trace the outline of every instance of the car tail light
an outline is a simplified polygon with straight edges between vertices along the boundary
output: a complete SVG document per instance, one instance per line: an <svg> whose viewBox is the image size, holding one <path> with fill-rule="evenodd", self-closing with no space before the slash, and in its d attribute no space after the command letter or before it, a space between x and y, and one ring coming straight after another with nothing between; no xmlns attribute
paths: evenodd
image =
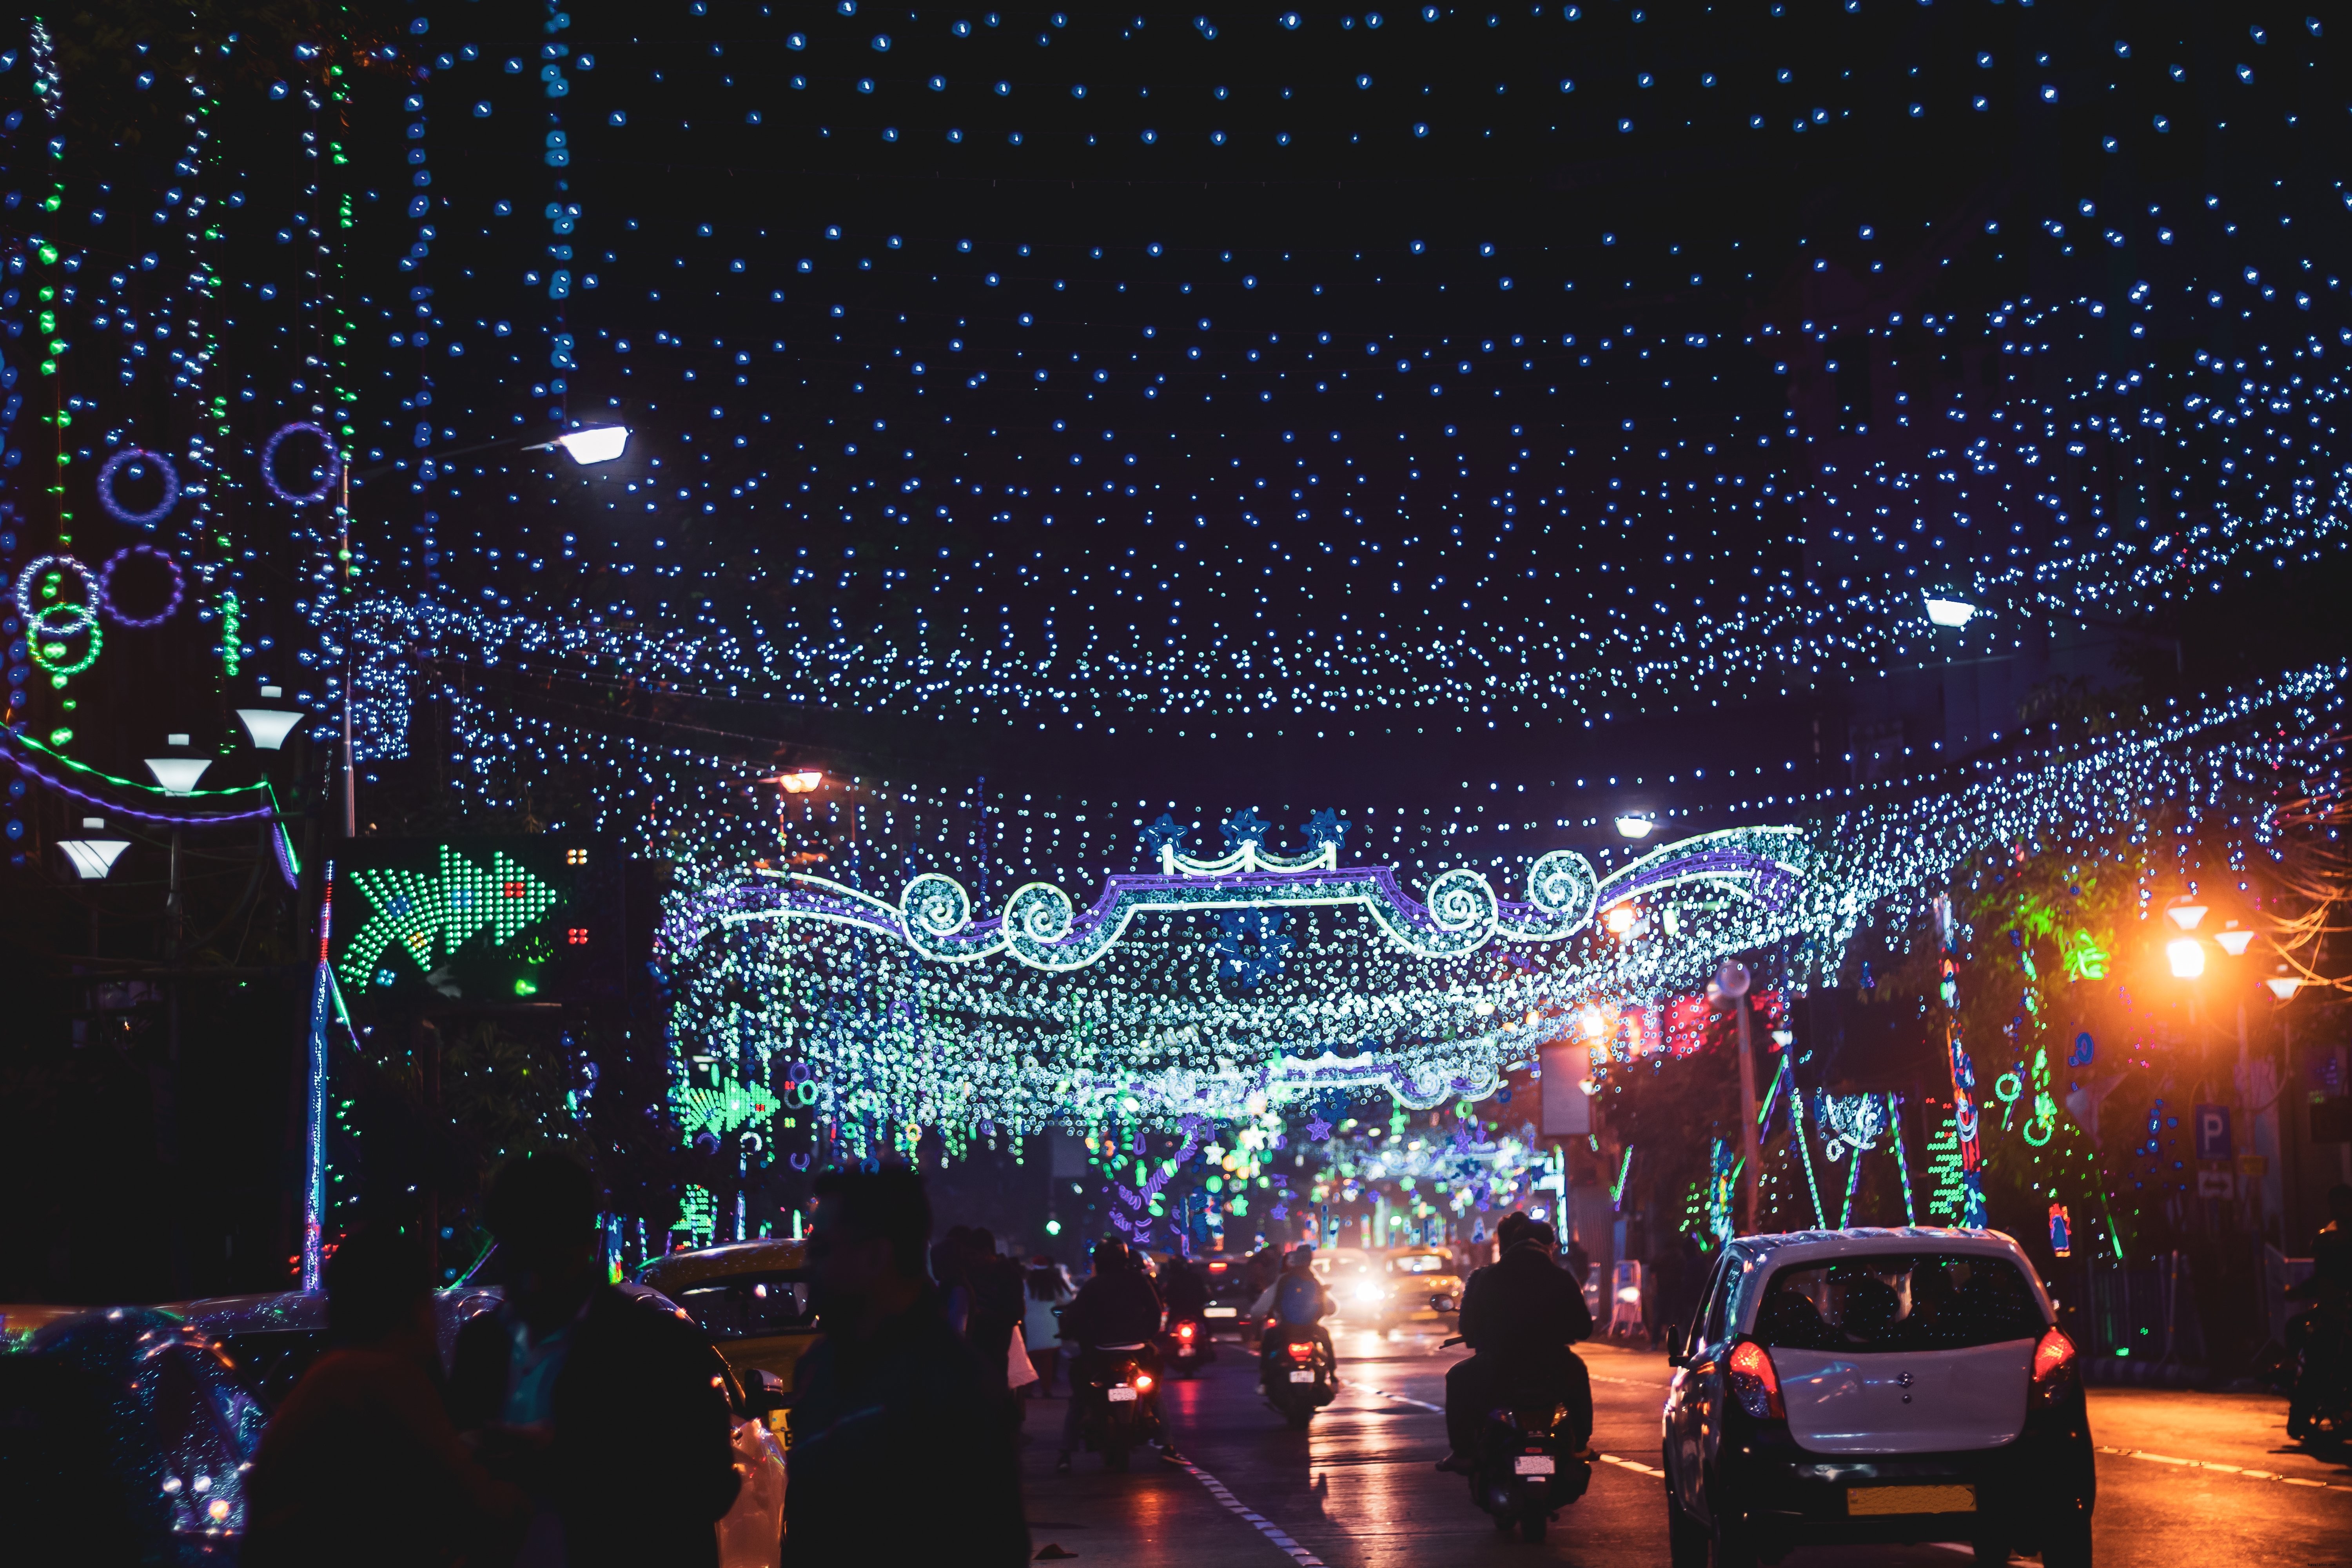
<svg viewBox="0 0 2352 1568"><path fill-rule="evenodd" d="M1294 1342L1287 1346L1287 1352L1293 1360L1303 1363L1311 1360L1314 1352L1314 1346L1308 1342Z"/></svg>
<svg viewBox="0 0 2352 1568"><path fill-rule="evenodd" d="M1148 1374L1139 1373L1135 1377L1134 1385L1139 1392L1148 1392L1154 1384L1154 1379Z"/></svg>
<svg viewBox="0 0 2352 1568"><path fill-rule="evenodd" d="M2054 1400L2066 1385L2074 1364L2076 1352L2073 1342L2055 1326L2048 1329L2036 1345L2032 1361L2032 1385L2037 1396L2043 1401Z"/></svg>
<svg viewBox="0 0 2352 1568"><path fill-rule="evenodd" d="M1775 1367L1767 1349L1752 1340L1743 1340L1733 1349L1727 1362L1731 1390L1748 1415L1758 1419L1786 1419L1785 1409Z"/></svg>

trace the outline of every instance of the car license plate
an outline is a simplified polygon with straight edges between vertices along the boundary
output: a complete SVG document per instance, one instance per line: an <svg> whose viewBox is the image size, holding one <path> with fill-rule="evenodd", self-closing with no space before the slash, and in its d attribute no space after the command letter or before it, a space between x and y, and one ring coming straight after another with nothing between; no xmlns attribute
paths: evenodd
<svg viewBox="0 0 2352 1568"><path fill-rule="evenodd" d="M1110 1386L1107 1391L1108 1398L1112 1402L1135 1402L1138 1398L1138 1392L1134 1387L1126 1385Z"/></svg>
<svg viewBox="0 0 2352 1568"><path fill-rule="evenodd" d="M1514 1458L1514 1473L1522 1476L1549 1476L1556 1474L1556 1461L1553 1457L1543 1455L1522 1455Z"/></svg>
<svg viewBox="0 0 2352 1568"><path fill-rule="evenodd" d="M1846 1493L1850 1516L1904 1514L1975 1512L1977 1508L1974 1486L1963 1485L1882 1486L1853 1489Z"/></svg>
<svg viewBox="0 0 2352 1568"><path fill-rule="evenodd" d="M1316 1380L1316 1373L1311 1370L1295 1370L1288 1373L1291 1384L1313 1384Z"/></svg>
<svg viewBox="0 0 2352 1568"><path fill-rule="evenodd" d="M1206 1317L1213 1319L1232 1319L1237 1317L1239 1310L1234 1308L1212 1306L1206 1309Z"/></svg>

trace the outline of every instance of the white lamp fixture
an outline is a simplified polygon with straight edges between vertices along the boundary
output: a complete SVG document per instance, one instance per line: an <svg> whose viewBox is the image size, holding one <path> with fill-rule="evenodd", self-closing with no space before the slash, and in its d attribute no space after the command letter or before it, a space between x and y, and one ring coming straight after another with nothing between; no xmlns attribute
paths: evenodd
<svg viewBox="0 0 2352 1568"><path fill-rule="evenodd" d="M2166 910L2166 914L2182 931L2194 931L2208 911L2208 907L2200 903L2183 901Z"/></svg>
<svg viewBox="0 0 2352 1568"><path fill-rule="evenodd" d="M2233 957L2243 955L2255 933L2249 929L2239 927L2233 921L2226 930L2215 933L2213 940L2225 952Z"/></svg>
<svg viewBox="0 0 2352 1568"><path fill-rule="evenodd" d="M300 711L262 708L242 708L235 710L257 749L278 751L304 717ZM263 686L259 695L267 701L282 698L282 689L276 686Z"/></svg>
<svg viewBox="0 0 2352 1568"><path fill-rule="evenodd" d="M1656 829L1656 820L1647 812L1626 812L1614 816L1614 826L1622 838L1637 841L1644 839Z"/></svg>
<svg viewBox="0 0 2352 1568"><path fill-rule="evenodd" d="M108 876L114 863L130 846L129 840L88 837L82 839L59 841L59 846L81 879L102 879ZM85 831L102 832L106 825L101 817L83 818Z"/></svg>
<svg viewBox="0 0 2352 1568"><path fill-rule="evenodd" d="M144 762L161 787L168 794L177 795L191 795L210 765L209 760L183 758L150 758Z"/></svg>
<svg viewBox="0 0 2352 1568"><path fill-rule="evenodd" d="M1924 596L1926 612L1930 623L1937 626L1955 629L1965 627L1978 612L1978 605L1964 600L1928 595Z"/></svg>
<svg viewBox="0 0 2352 1568"><path fill-rule="evenodd" d="M2184 936L2171 940L2165 948L2171 974L2177 978L2192 979L2201 976L2207 967L2204 945L2195 938Z"/></svg>
<svg viewBox="0 0 2352 1568"><path fill-rule="evenodd" d="M574 462L585 466L611 461L622 456L631 431L626 426L614 426L579 429L564 433L550 444L564 450Z"/></svg>
<svg viewBox="0 0 2352 1568"><path fill-rule="evenodd" d="M2291 1001L2304 983L2299 977L2284 974L2266 978L2263 984L2281 1003Z"/></svg>

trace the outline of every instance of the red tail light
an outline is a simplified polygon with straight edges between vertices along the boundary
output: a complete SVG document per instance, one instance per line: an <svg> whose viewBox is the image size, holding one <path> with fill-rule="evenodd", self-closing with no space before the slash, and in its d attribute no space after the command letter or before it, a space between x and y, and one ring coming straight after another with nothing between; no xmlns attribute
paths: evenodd
<svg viewBox="0 0 2352 1568"><path fill-rule="evenodd" d="M1786 1419L1786 1415L1777 1372L1767 1349L1752 1340L1744 1340L1735 1346L1727 1362L1731 1390L1748 1414L1756 1419Z"/></svg>
<svg viewBox="0 0 2352 1568"><path fill-rule="evenodd" d="M2044 1401L2054 1400L2065 1386L2076 1354L2074 1344L2054 1325L2047 1331L2036 1345L2032 1361L2032 1384L2036 1396Z"/></svg>
<svg viewBox="0 0 2352 1568"><path fill-rule="evenodd" d="M1135 1380L1135 1387L1140 1392L1148 1392L1154 1384L1154 1379L1148 1374L1138 1374Z"/></svg>
<svg viewBox="0 0 2352 1568"><path fill-rule="evenodd" d="M1315 1348L1311 1342L1296 1342L1287 1346L1287 1352L1294 1361L1304 1363L1312 1359Z"/></svg>
<svg viewBox="0 0 2352 1568"><path fill-rule="evenodd" d="M1195 1325L1190 1322L1185 1322L1179 1325L1178 1331L1180 1338L1189 1340L1195 1336Z"/></svg>

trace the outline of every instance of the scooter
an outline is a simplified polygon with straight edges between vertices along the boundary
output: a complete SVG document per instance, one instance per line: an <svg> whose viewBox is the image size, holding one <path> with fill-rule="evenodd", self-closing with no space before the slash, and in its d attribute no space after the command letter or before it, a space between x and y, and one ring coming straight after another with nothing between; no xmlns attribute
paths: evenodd
<svg viewBox="0 0 2352 1568"><path fill-rule="evenodd" d="M1591 1468L1590 1445L1573 1443L1569 1410L1563 1405L1523 1399L1493 1407L1483 1425L1468 1479L1473 1504L1492 1516L1499 1533L1535 1542L1544 1540L1552 1513L1579 1500L1589 1488ZM1461 1342L1458 1338L1444 1342L1444 1346Z"/></svg>
<svg viewBox="0 0 2352 1568"><path fill-rule="evenodd" d="M1126 1471L1131 1448L1160 1432L1156 1378L1144 1365L1139 1354L1147 1347L1138 1343L1097 1347L1074 1368L1072 1396L1081 1401L1081 1431L1087 1450L1103 1454L1107 1470Z"/></svg>
<svg viewBox="0 0 2352 1568"><path fill-rule="evenodd" d="M1336 1359L1328 1345L1310 1330L1268 1329L1261 1356L1261 1385L1268 1402L1294 1431L1307 1429L1316 1410L1330 1404L1337 1394Z"/></svg>
<svg viewBox="0 0 2352 1568"><path fill-rule="evenodd" d="M1206 1323L1197 1319L1185 1317L1171 1320L1163 1337L1163 1365L1170 1374L1180 1377L1190 1376L1204 1363L1215 1359L1215 1349Z"/></svg>

